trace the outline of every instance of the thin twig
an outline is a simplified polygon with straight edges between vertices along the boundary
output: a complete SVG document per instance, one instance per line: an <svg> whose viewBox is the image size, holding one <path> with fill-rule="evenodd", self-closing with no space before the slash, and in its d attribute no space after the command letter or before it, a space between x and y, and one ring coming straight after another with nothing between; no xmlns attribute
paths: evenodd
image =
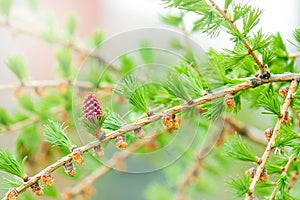
<svg viewBox="0 0 300 200"><path fill-rule="evenodd" d="M297 110L296 110L292 105L291 110L294 116L297 120L298 127L300 124L300 115L299 115Z"/></svg>
<svg viewBox="0 0 300 200"><path fill-rule="evenodd" d="M297 53L289 54L289 58L296 59L296 58L300 57L300 52Z"/></svg>
<svg viewBox="0 0 300 200"><path fill-rule="evenodd" d="M242 42L247 49L249 54L252 56L255 62L258 66L262 74L266 72L267 71L264 67L262 63L259 59L258 57L250 46L248 42L247 41L243 39ZM226 15L225 11L220 8L214 1L215 0L209 0L212 6L216 8L216 9L221 15L229 24L237 33L241 33L240 32L237 27L230 18Z"/></svg>
<svg viewBox="0 0 300 200"><path fill-rule="evenodd" d="M78 81L74 81L54 80L31 80L29 81L23 81L22 84L19 82L14 83L0 84L0 91L5 90L17 89L28 88L34 88L32 89L39 88L50 88L62 86L70 87L74 87L82 89L92 89L96 87L91 83L89 82ZM97 89L107 89L112 90L114 87L110 84L101 84L99 88Z"/></svg>
<svg viewBox="0 0 300 200"><path fill-rule="evenodd" d="M215 148L220 146L219 141L223 144L224 142L224 136L226 133L226 129L224 129L221 134L217 136L217 141L213 148L211 147L210 149L209 146L208 146L201 149L196 157L197 157L194 164L192 168L188 170L180 181L178 185L178 194L176 195L176 199L178 200L182 200L186 199L185 194L185 192L189 185L198 177L200 173L199 172L202 168L204 164L203 163L204 158L208 151L213 150L214 147ZM225 118L225 116L221 118L224 120L224 125L228 125L242 136L247 137L255 142L259 144L266 145L267 143L263 140L256 136L244 125L227 116Z"/></svg>
<svg viewBox="0 0 300 200"><path fill-rule="evenodd" d="M91 149L107 141L111 140L115 138L119 135L132 131L156 121L162 118L166 112L171 114L175 114L183 111L188 109L224 96L227 94L234 94L240 91L259 86L260 85L273 82L284 82L291 81L295 79L300 80L300 74L286 74L274 75L269 79L251 78L246 82L224 89L215 92L194 100L192 103L187 103L172 107L159 113L153 115L149 117L138 120L136 122L122 126L121 128L106 135L104 139L100 140L93 141L77 149L82 152L86 152ZM23 184L16 188L16 191L19 193L29 187L36 182L41 178L45 171L50 172L54 171L66 163L72 160L72 152L62 158L56 162L50 165L35 175L31 177L29 181L23 183ZM293 81L293 85L297 84L297 81ZM288 94L289 97L292 94ZM292 91L291 89L289 93ZM3 198L6 199L6 197Z"/></svg>
<svg viewBox="0 0 300 200"><path fill-rule="evenodd" d="M27 119L16 123L3 128L4 129L0 130L0 135L11 132L19 130L26 126L34 123L40 120L40 117L36 115L33 116ZM56 114L61 112L64 111L64 108L60 106L58 107L53 108L50 112Z"/></svg>
<svg viewBox="0 0 300 200"><path fill-rule="evenodd" d="M236 131L241 135L246 137L259 144L266 145L267 145L267 142L261 138L256 135L258 134L254 134L248 127L241 123L231 118L226 116L227 117L223 117L224 121L228 124Z"/></svg>
<svg viewBox="0 0 300 200"><path fill-rule="evenodd" d="M295 159L296 157L296 153L293 153L289 158L287 164L284 166L282 171L284 171L281 173L287 173L289 168L291 164ZM276 184L275 188L274 188L272 193L269 199L272 200L276 199L275 198L278 186L278 184Z"/></svg>
<svg viewBox="0 0 300 200"><path fill-rule="evenodd" d="M299 178L299 174L298 170L295 170L289 181L288 188L288 190L292 190L291 189Z"/></svg>
<svg viewBox="0 0 300 200"><path fill-rule="evenodd" d="M108 62L97 53L92 50L86 48L82 45L73 41L66 41L58 37L55 37L53 42L59 45L69 48L85 57L91 57L96 59L102 64L106 67L109 67L113 72L118 73L119 71L117 67ZM45 30L34 29L33 27L26 27L15 24L11 21L8 20L10 19L0 18L0 26L6 27L11 30L14 34L16 33L20 33L25 34L41 39L44 37ZM22 24L25 25L24 21Z"/></svg>
<svg viewBox="0 0 300 200"><path fill-rule="evenodd" d="M246 194L246 198L244 199L250 200L253 195L256 185L265 167L265 165L271 153L273 145L274 145L277 135L284 120L287 115L288 109L290 105L290 103L293 97L293 93L294 93L298 84L299 83L295 80L294 79L291 83L289 90L284 103L281 110L281 115L279 116L275 126L273 130L274 130L272 135L269 141L264 153L261 158L255 174L249 187L249 193Z"/></svg>
<svg viewBox="0 0 300 200"><path fill-rule="evenodd" d="M163 133L163 131L159 131L159 132L152 134L151 135L151 136L144 139L136 142L131 145L124 151L114 153L113 157L98 169L97 169L74 186L73 186L71 190L67 190L66 192L68 197L72 197L72 198L79 195L83 193L84 189L88 186L92 185L95 181L107 173L117 165L117 163L121 160L119 159L124 160L132 154L132 153L146 144L150 142L158 136Z"/></svg>

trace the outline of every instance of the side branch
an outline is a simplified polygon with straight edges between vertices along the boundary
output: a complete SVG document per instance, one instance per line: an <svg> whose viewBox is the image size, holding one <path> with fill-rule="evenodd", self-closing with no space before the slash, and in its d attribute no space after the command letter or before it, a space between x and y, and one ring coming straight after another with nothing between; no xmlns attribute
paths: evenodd
<svg viewBox="0 0 300 200"><path fill-rule="evenodd" d="M250 46L248 42L247 41L243 39L242 42L247 49L249 54L252 56L255 62L258 66L262 74L266 73L268 71L264 67L262 63L259 59L258 57ZM230 18L226 15L225 11L220 8L214 1L215 0L209 0L209 1L213 7L217 8L216 9L221 15L229 24L237 33L241 33L240 32L237 27Z"/></svg>
<svg viewBox="0 0 300 200"><path fill-rule="evenodd" d="M296 157L296 153L293 153L289 158L287 163L283 168L283 173L287 173L290 166L293 161L294 161ZM277 184L272 193L270 197L270 200L274 200L275 198L278 186L278 184Z"/></svg>
<svg viewBox="0 0 300 200"><path fill-rule="evenodd" d="M298 82L292 80L300 80L300 74L291 74L286 74L274 75L269 79L264 80L259 78L251 78L247 81L243 83L224 89L215 92L194 100L193 103L186 103L170 108L159 113L153 115L149 117L140 119L133 123L125 125L119 129L110 133L106 135L104 139L91 142L77 149L82 152L86 152L94 147L98 146L102 143L113 139L117 137L118 135L133 131L146 125L156 121L163 117L165 112L168 112L172 114L176 114L188 109L213 100L222 97L227 94L234 94L240 91L246 90L250 88L256 87L263 84L275 82L287 82L292 81L294 87L289 92L288 97L290 97L291 93L295 88ZM26 182L19 186L16 190L19 193L29 187L33 184L39 180L45 171L52 172L62 166L66 163L72 160L72 152L51 165L42 170L38 173L32 177ZM289 106L290 98L288 104ZM287 106L285 102L285 107Z"/></svg>
<svg viewBox="0 0 300 200"><path fill-rule="evenodd" d="M0 84L0 91L2 90L6 90L22 88L50 88L62 86L69 87L73 87L87 90L95 88L95 87L92 83L88 82L78 81L70 81L50 80L40 80L34 81L36 80L32 80L30 81L23 81L21 84L20 82L16 83ZM102 84L99 89L107 89L112 90L114 87L112 85L108 84Z"/></svg>
<svg viewBox="0 0 300 200"><path fill-rule="evenodd" d="M163 131L162 131L155 133L149 137L138 141L129 146L125 151L120 152L116 152L113 156L107 163L91 173L91 174L87 176L77 184L71 189L66 191L66 196L72 198L73 198L81 194L82 194L85 189L85 188L90 186L98 179L104 175L108 172L114 167L115 167L120 160L124 160L132 154L132 153L140 148L150 142L154 139L159 135L163 133Z"/></svg>
<svg viewBox="0 0 300 200"><path fill-rule="evenodd" d="M293 97L293 93L294 93L298 84L298 80L293 80L291 83L289 90L284 103L281 110L281 115L279 116L275 126L274 129L273 133L269 141L264 153L261 158L259 163L260 163L256 170L256 174L253 178L249 188L249 193L246 194L246 198L247 200L251 200L252 197L256 186L261 175L265 167L265 165L270 155L273 148L274 143L281 126L287 114L289 106Z"/></svg>
<svg viewBox="0 0 300 200"><path fill-rule="evenodd" d="M54 38L56 44L72 49L73 51L78 53L86 57L91 57L96 59L103 65L108 67L113 71L117 73L118 73L118 68L115 66L109 63L103 58L99 55L91 50L84 47L80 44L70 41L66 41L57 37ZM9 28L13 33L20 33L28 35L41 39L43 38L43 30L35 29L31 27L26 27L18 25L15 24L8 20L9 19L0 18L0 26Z"/></svg>

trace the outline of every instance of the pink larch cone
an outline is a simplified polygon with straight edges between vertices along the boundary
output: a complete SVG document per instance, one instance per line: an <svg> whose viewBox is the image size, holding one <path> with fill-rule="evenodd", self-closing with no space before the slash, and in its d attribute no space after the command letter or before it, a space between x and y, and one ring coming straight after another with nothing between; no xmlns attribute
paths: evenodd
<svg viewBox="0 0 300 200"><path fill-rule="evenodd" d="M84 120L88 120L92 123L95 123L95 118L101 118L103 115L102 109L99 102L94 94L90 93L89 93L86 98L83 104L82 109L82 116Z"/></svg>

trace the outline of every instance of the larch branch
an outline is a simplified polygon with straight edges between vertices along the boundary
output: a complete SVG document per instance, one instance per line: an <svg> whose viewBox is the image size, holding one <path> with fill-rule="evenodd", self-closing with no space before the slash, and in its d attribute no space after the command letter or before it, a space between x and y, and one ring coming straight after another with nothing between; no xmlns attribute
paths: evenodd
<svg viewBox="0 0 300 200"><path fill-rule="evenodd" d="M86 152L102 143L106 142L115 138L119 135L135 130L151 123L159 120L163 117L166 112L173 114L179 113L191 108L195 107L206 102L208 102L218 98L223 97L227 94L234 94L240 91L246 90L250 88L256 87L263 84L275 82L288 82L292 81L292 86L288 94L288 97L290 97L292 91L294 91L297 84L296 80L300 80L300 74L288 73L290 74L283 74L273 75L270 79L250 78L246 82L224 89L215 92L196 99L191 103L185 103L168 109L161 112L148 117L140 119L133 123L124 125L119 129L108 134L101 140L93 141L77 149L82 152ZM60 159L56 162L48 166L35 175L31 177L29 181L23 183L23 184L16 188L16 191L19 193L38 181L44 173L45 171L50 172L54 171L68 162L72 160L72 152ZM288 103L284 103L284 108L288 106L291 99L289 98ZM6 197L3 198L6 199Z"/></svg>
<svg viewBox="0 0 300 200"><path fill-rule="evenodd" d="M274 143L281 126L287 114L291 101L293 97L293 93L294 93L298 84L298 80L293 80L290 85L289 90L284 103L281 110L281 115L279 116L275 126L273 130L274 130L272 135L264 152L261 158L255 174L249 187L249 193L246 194L246 200L250 200L253 195L255 188L264 169L266 163L270 155L273 148Z"/></svg>

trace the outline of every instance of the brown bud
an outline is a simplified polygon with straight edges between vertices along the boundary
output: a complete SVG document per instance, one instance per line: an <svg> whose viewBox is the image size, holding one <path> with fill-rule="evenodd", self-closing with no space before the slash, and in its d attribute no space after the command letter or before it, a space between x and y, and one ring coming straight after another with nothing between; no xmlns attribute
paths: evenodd
<svg viewBox="0 0 300 200"><path fill-rule="evenodd" d="M286 86L284 87L283 87L279 89L279 93L282 97L286 98L289 90L289 88L290 87Z"/></svg>
<svg viewBox="0 0 300 200"><path fill-rule="evenodd" d="M71 156L73 161L77 164L75 165L81 165L84 161L83 155L82 151L76 148L73 148Z"/></svg>
<svg viewBox="0 0 300 200"><path fill-rule="evenodd" d="M45 97L47 94L44 88L40 87L36 87L35 90L36 94L41 97Z"/></svg>
<svg viewBox="0 0 300 200"><path fill-rule="evenodd" d="M104 155L104 149L100 146L102 145L97 145L99 146L94 147L94 155L95 155L100 158L101 157L105 156Z"/></svg>
<svg viewBox="0 0 300 200"><path fill-rule="evenodd" d="M145 149L149 151L155 150L159 147L158 143L155 139L151 139L151 140L147 142L144 146Z"/></svg>
<svg viewBox="0 0 300 200"><path fill-rule="evenodd" d="M80 195L82 200L90 199L88 198L93 195L95 193L95 189L92 185L88 185L86 186L85 186L81 192L81 193Z"/></svg>
<svg viewBox="0 0 300 200"><path fill-rule="evenodd" d="M67 84L63 83L60 83L58 86L58 90L61 94L65 94L67 91Z"/></svg>
<svg viewBox="0 0 300 200"><path fill-rule="evenodd" d="M72 200L73 199L73 195L69 190L65 190L62 194L62 199L67 200Z"/></svg>
<svg viewBox="0 0 300 200"><path fill-rule="evenodd" d="M269 128L265 130L264 133L265 136L268 142L269 142L271 138L273 133L273 129L271 128Z"/></svg>
<svg viewBox="0 0 300 200"><path fill-rule="evenodd" d="M268 180L269 176L267 173L267 172L266 168L264 168L260 176L260 181L264 183Z"/></svg>
<svg viewBox="0 0 300 200"><path fill-rule="evenodd" d="M76 170L72 162L70 161L68 161L68 162L64 164L65 172L71 176L75 176L76 174Z"/></svg>
<svg viewBox="0 0 300 200"><path fill-rule="evenodd" d="M116 146L121 149L125 149L128 145L126 141L126 140L125 136L121 134L122 135L118 135L116 139Z"/></svg>
<svg viewBox="0 0 300 200"><path fill-rule="evenodd" d="M15 188L10 190L9 190L7 194L6 193L6 198L9 200L17 200L18 198L18 193L16 189Z"/></svg>
<svg viewBox="0 0 300 200"><path fill-rule="evenodd" d="M284 120L283 121L284 124L287 125L290 123L291 123L291 119L288 115L288 112L285 116Z"/></svg>
<svg viewBox="0 0 300 200"><path fill-rule="evenodd" d="M162 123L166 131L170 132L170 133L174 130L178 130L180 126L181 122L181 118L176 118L176 115L169 113L171 112L168 112L164 113L164 114L162 118Z"/></svg>
<svg viewBox="0 0 300 200"><path fill-rule="evenodd" d="M19 98L22 92L22 91L21 87L19 87L13 90L13 95L15 98Z"/></svg>
<svg viewBox="0 0 300 200"><path fill-rule="evenodd" d="M50 172L46 172L41 176L41 180L45 185L50 186L51 186L54 181L54 179L51 174Z"/></svg>
<svg viewBox="0 0 300 200"><path fill-rule="evenodd" d="M256 173L256 168L253 167L249 169L245 172L249 174L251 181L253 179Z"/></svg>
<svg viewBox="0 0 300 200"><path fill-rule="evenodd" d="M224 97L224 102L223 102L225 106L226 107L232 110L233 108L234 110L235 104L234 98L232 94L226 94Z"/></svg>
<svg viewBox="0 0 300 200"><path fill-rule="evenodd" d="M32 192L38 196L42 196L43 195L43 191L38 182L36 182L30 186L32 190Z"/></svg>
<svg viewBox="0 0 300 200"><path fill-rule="evenodd" d="M144 134L141 128L138 128L134 130L134 135L141 139L142 138L144 137Z"/></svg>

